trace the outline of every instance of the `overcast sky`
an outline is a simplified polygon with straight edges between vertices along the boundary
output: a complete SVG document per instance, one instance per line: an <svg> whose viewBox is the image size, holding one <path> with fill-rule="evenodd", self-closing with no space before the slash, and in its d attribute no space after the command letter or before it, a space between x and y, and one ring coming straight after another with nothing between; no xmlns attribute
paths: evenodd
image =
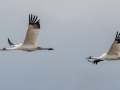
<svg viewBox="0 0 120 90"><path fill-rule="evenodd" d="M8 51L0 52L0 90L120 90L120 61L104 61L97 64L99 65L94 65L86 60L84 59L89 56L99 56L108 51L111 45L114 40L116 32L118 31L120 32L120 0L10 0L8 1L6 0L0 2L0 31L1 29L0 38L0 48L7 47L11 47L8 45L7 38L9 37L13 43L18 44L23 42L25 37L28 26L28 17L31 13L38 16L40 19L41 28L39 40L38 45L41 45L43 47L51 47L55 49L54 51L37 51L33 52L15 51Z"/></svg>

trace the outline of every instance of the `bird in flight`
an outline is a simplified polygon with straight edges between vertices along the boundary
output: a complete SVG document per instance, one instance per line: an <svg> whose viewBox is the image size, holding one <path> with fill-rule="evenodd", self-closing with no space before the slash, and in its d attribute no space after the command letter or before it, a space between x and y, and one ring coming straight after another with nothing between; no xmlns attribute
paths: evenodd
<svg viewBox="0 0 120 90"><path fill-rule="evenodd" d="M38 21L37 17L38 19L38 16L30 14L29 15L29 24L28 28L24 42L18 45L12 43L8 37L8 42L10 46L15 46L12 48L6 48L0 49L5 51L14 50L21 50L29 52L33 51L42 50L55 50L52 48L44 48L40 46L37 46L38 36L39 38L40 26L40 18Z"/></svg>
<svg viewBox="0 0 120 90"><path fill-rule="evenodd" d="M120 58L119 54L120 48L119 50L120 46L120 33L117 32L119 31L117 31L115 39L110 48L108 52L106 53L105 53L99 57L95 57L91 56L85 59L95 59L92 61L88 60L88 61L94 63L92 64L97 64L98 62L106 60L110 61L115 60L119 60Z"/></svg>

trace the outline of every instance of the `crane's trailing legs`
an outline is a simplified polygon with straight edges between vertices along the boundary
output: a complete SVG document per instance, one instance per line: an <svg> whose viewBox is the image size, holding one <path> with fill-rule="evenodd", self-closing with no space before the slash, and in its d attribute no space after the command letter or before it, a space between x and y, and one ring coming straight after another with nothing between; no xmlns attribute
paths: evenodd
<svg viewBox="0 0 120 90"><path fill-rule="evenodd" d="M99 62L104 60L98 60L92 61L88 60L89 62L93 62L92 63L97 65L98 61Z"/></svg>

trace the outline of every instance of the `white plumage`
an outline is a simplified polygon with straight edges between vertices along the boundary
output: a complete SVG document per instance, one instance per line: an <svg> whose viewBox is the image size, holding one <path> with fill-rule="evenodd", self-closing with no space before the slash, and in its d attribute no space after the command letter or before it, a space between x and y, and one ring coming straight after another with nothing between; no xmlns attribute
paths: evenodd
<svg viewBox="0 0 120 90"><path fill-rule="evenodd" d="M120 58L119 54L120 46L120 33L117 32L116 35L115 39L108 52L109 53L105 53L99 57L93 57L91 56L85 59L94 59L94 61L92 61L88 60L88 61L94 63L92 64L96 64L101 61L106 60L110 60L108 61L115 60L119 60Z"/></svg>
<svg viewBox="0 0 120 90"><path fill-rule="evenodd" d="M33 14L30 15L29 13L29 24L25 39L23 43L18 45L13 44L8 37L8 42L10 46L15 46L12 48L4 48L1 50L6 50L4 51L11 50L21 50L29 52L31 51L42 50L55 50L52 48L42 48L41 46L37 46L37 42L39 37L40 27L40 20L41 19L37 20L38 16L33 15L35 16L31 15Z"/></svg>

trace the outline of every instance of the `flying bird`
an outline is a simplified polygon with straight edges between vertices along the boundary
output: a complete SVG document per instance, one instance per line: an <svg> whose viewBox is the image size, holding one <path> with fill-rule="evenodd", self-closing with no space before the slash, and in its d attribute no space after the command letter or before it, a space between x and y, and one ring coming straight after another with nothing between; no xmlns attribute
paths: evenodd
<svg viewBox="0 0 120 90"><path fill-rule="evenodd" d="M24 42L18 45L15 44L11 42L9 38L8 37L8 42L10 46L15 46L12 48L6 48L0 49L5 51L12 50L21 50L29 52L33 51L42 50L55 50L52 48L44 48L40 46L37 46L38 36L39 38L40 26L40 18L38 21L37 17L38 19L38 16L30 14L29 15L29 24L28 28Z"/></svg>
<svg viewBox="0 0 120 90"><path fill-rule="evenodd" d="M120 43L120 33L117 32L119 31L117 31L115 39L110 48L108 52L106 53L105 53L99 57L95 57L91 56L85 59L95 59L92 61L88 60L88 61L94 63L92 64L97 64L98 62L106 60L110 61L115 60L119 60L120 59L119 52L120 48L119 50L120 46L119 47Z"/></svg>

